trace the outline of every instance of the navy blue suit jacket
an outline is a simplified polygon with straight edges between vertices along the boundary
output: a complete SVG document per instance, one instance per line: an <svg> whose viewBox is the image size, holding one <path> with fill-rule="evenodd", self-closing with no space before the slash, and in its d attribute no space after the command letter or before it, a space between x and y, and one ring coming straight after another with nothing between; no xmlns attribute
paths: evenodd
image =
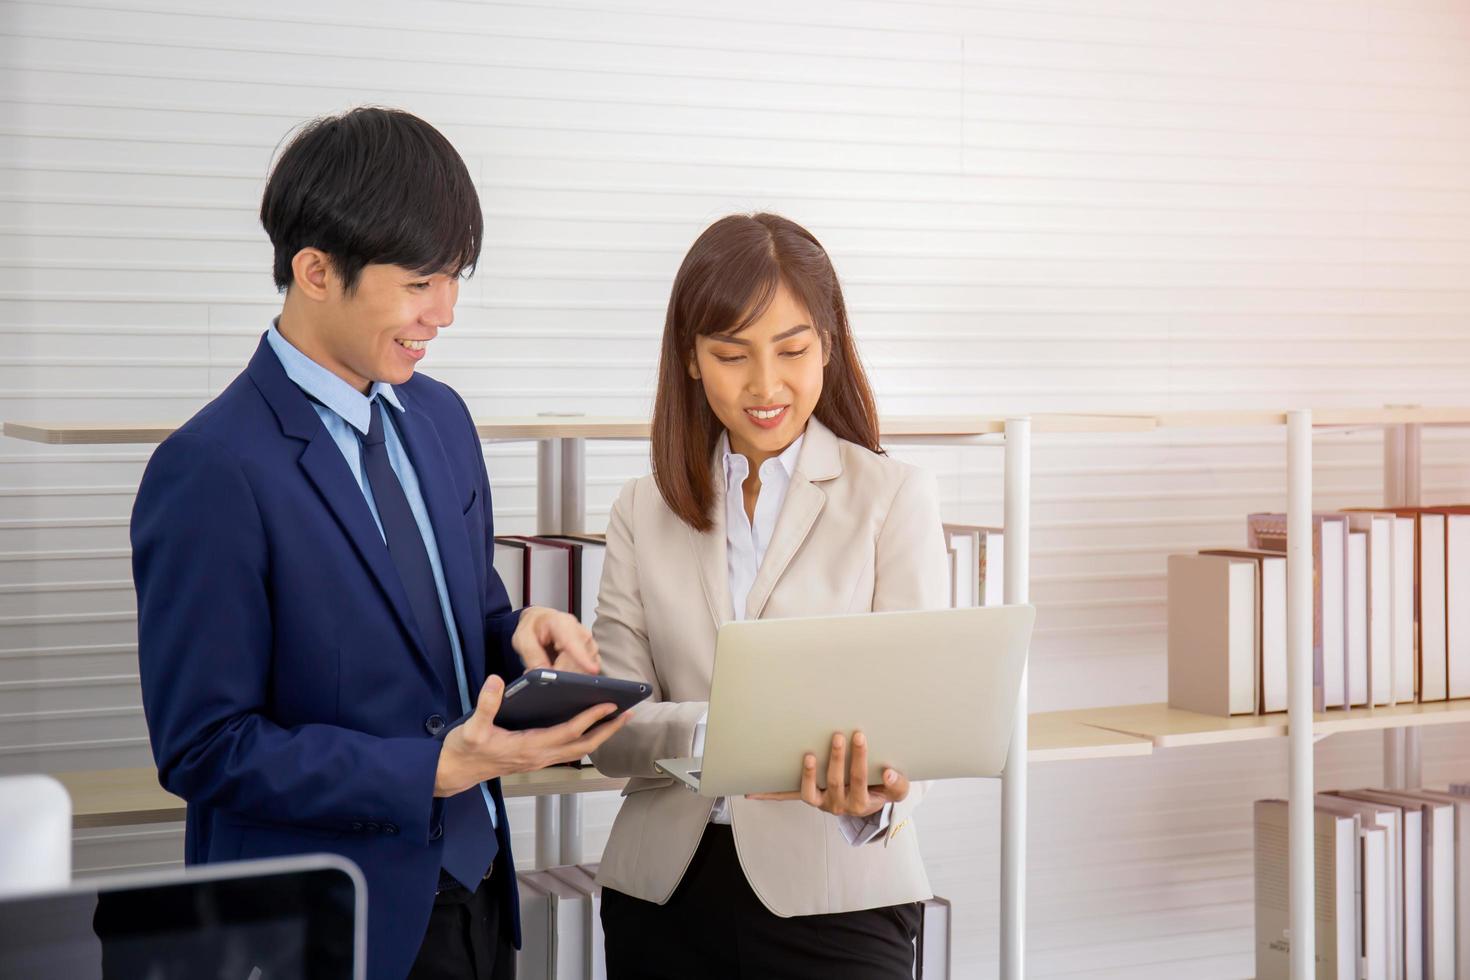
<svg viewBox="0 0 1470 980"><path fill-rule="evenodd" d="M424 935L440 868L442 802L432 796L441 744L428 732L459 696L443 690L380 532L341 451L264 339L244 372L153 453L137 496L131 524L143 701L161 784L187 801L186 863L329 851L354 859L368 880L369 976L396 980L407 973ZM491 670L510 681L524 670L509 641L519 619L494 568L491 498L480 442L466 406L453 389L420 374L395 388L406 410L395 418L422 488L437 540L473 697ZM504 802L498 780L490 784L498 816L503 910L519 946L518 902Z"/></svg>

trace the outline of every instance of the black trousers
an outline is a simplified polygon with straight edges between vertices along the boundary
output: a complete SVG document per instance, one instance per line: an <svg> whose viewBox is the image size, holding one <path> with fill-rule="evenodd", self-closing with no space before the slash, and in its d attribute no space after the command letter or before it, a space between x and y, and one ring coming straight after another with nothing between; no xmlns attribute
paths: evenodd
<svg viewBox="0 0 1470 980"><path fill-rule="evenodd" d="M509 923L499 898L504 862L497 861L490 876L473 892L454 882L436 895L425 936L407 980L515 980L516 961Z"/></svg>
<svg viewBox="0 0 1470 980"><path fill-rule="evenodd" d="M661 906L604 887L601 914L609 980L795 980L800 977L815 980L909 980L913 974L920 908L917 903L853 912L780 918L765 908L750 887L738 862L731 827L710 823L686 873L668 903Z"/></svg>

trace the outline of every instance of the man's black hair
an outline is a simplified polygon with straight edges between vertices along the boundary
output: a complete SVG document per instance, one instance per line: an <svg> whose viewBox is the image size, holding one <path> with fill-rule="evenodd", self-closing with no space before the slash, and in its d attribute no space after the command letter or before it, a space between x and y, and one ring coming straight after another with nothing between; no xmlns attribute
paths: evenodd
<svg viewBox="0 0 1470 980"><path fill-rule="evenodd" d="M260 219L274 247L273 276L278 289L285 290L293 282L292 259L302 248L313 247L327 253L349 292L355 287L363 267L371 263L395 264L423 274L472 272L482 248L483 219L475 186L461 157L443 135L419 117L399 110L363 107L308 122L282 153L267 184L261 204Z"/></svg>

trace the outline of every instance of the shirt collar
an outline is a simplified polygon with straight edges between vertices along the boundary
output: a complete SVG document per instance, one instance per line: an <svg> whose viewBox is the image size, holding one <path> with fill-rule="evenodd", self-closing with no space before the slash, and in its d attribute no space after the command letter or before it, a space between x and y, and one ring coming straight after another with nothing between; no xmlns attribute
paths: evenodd
<svg viewBox="0 0 1470 980"><path fill-rule="evenodd" d="M805 436L805 431L775 458L779 463L788 481L793 476ZM722 432L719 447L728 484L734 473L734 460L738 459L743 461L743 476L749 473L749 460L741 454L736 454L731 450L727 432Z"/></svg>
<svg viewBox="0 0 1470 980"><path fill-rule="evenodd" d="M267 335L267 340L290 380L309 396L335 413L364 435L369 431L372 399L381 396L384 402L401 412L404 408L392 385L376 381L366 396L345 381L304 354L279 332L278 319L273 321Z"/></svg>

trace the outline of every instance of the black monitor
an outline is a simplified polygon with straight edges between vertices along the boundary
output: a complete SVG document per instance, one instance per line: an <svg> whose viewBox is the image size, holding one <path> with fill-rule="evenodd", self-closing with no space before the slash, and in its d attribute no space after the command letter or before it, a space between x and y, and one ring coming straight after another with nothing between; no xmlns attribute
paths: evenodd
<svg viewBox="0 0 1470 980"><path fill-rule="evenodd" d="M366 889L359 868L335 854L208 865L177 871L103 879L74 884L69 890L0 898L0 980L63 977L73 980L359 980L365 977Z"/></svg>

